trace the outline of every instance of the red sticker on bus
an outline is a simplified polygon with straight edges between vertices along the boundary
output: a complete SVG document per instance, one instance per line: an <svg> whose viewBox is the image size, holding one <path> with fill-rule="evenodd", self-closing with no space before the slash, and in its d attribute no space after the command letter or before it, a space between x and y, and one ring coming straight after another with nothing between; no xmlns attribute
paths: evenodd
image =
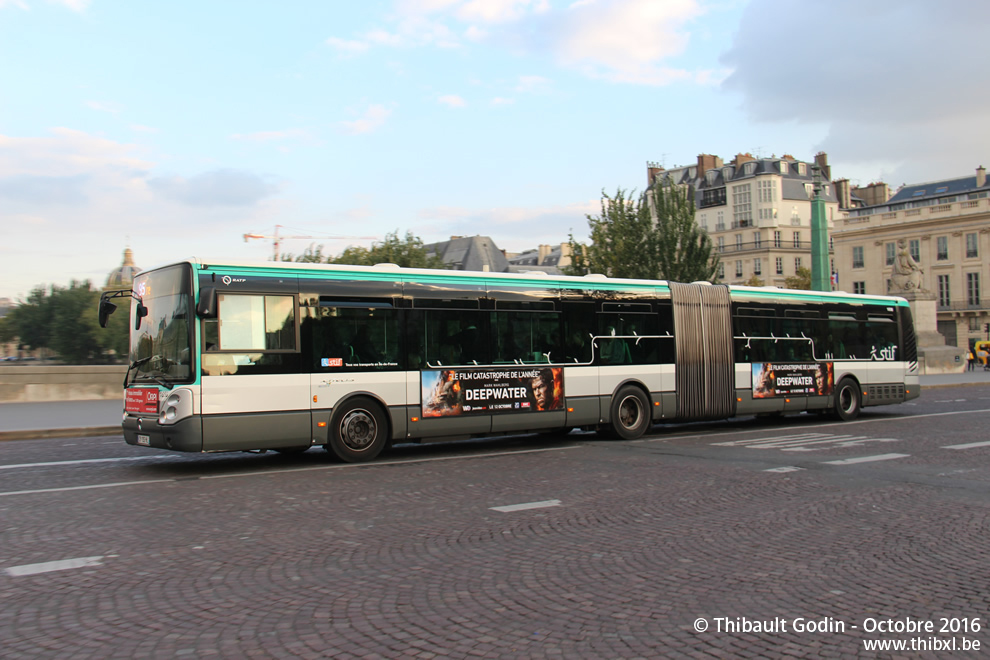
<svg viewBox="0 0 990 660"><path fill-rule="evenodd" d="M157 389L141 388L128 388L125 394L125 411L135 413L147 413L158 414L159 392Z"/></svg>

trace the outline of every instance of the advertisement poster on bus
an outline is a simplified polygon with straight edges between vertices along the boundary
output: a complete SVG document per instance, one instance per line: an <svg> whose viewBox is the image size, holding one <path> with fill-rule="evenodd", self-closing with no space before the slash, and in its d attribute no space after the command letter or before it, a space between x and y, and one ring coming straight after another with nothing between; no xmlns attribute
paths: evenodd
<svg viewBox="0 0 990 660"><path fill-rule="evenodd" d="M820 396L832 394L834 375L833 362L813 363L775 363L752 363L752 385L754 398L767 398L779 396Z"/></svg>
<svg viewBox="0 0 990 660"><path fill-rule="evenodd" d="M462 415L536 412L563 409L563 373L560 367L535 367L530 369L525 368L503 369L491 368L421 371L422 402L422 414L424 418Z"/></svg>

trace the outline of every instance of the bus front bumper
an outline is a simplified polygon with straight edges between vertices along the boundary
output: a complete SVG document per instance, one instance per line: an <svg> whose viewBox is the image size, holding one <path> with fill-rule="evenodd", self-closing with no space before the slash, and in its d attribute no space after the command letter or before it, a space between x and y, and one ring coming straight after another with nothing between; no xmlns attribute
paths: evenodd
<svg viewBox="0 0 990 660"><path fill-rule="evenodd" d="M184 419L174 424L166 425L160 425L157 417L127 415L122 422L123 434L126 442L131 445L150 447L169 450L193 452L201 452L203 447L201 417L197 415Z"/></svg>

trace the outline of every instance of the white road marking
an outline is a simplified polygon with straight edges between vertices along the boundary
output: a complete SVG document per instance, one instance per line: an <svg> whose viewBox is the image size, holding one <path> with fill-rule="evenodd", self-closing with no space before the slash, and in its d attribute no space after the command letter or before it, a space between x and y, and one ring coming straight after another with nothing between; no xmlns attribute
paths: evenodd
<svg viewBox="0 0 990 660"><path fill-rule="evenodd" d="M785 473L799 471L806 469L794 466L784 466L781 467L763 470L766 472L781 473Z"/></svg>
<svg viewBox="0 0 990 660"><path fill-rule="evenodd" d="M20 464L0 465L0 470L5 469L13 469L43 467L76 465L81 464L111 462L141 460L160 460L174 458L170 456L138 456L136 457L123 457L92 459L86 459Z"/></svg>
<svg viewBox="0 0 990 660"><path fill-rule="evenodd" d="M816 451L829 448L821 445L828 445L836 447L847 447L858 446L868 442L899 442L894 438L875 438L867 436L845 435L835 435L819 433L803 433L799 434L769 437L718 443L714 443L714 446L739 446L751 449L778 449L782 451L799 452L805 452Z"/></svg>
<svg viewBox="0 0 990 660"><path fill-rule="evenodd" d="M944 449L950 449L959 450L973 448L990 446L990 441L981 441L983 442L978 442L946 446L941 447Z"/></svg>
<svg viewBox="0 0 990 660"><path fill-rule="evenodd" d="M561 505L561 500L547 500L543 501L525 503L495 507L490 507L491 510L502 512L512 512L526 510L559 506Z"/></svg>
<svg viewBox="0 0 990 660"><path fill-rule="evenodd" d="M55 561L23 565L11 567L4 569L4 573L10 576L15 577L40 574L57 571L102 565L103 556L92 556Z"/></svg>
<svg viewBox="0 0 990 660"><path fill-rule="evenodd" d="M887 454L852 458L833 461L825 461L824 464L839 465L845 465L869 462L888 460L902 458L910 456L905 454Z"/></svg>
<svg viewBox="0 0 990 660"><path fill-rule="evenodd" d="M581 444L572 446L556 447L528 450L493 452L482 454L467 454L419 459L387 461L378 461L366 463L324 465L305 468L289 468L200 476L195 480L221 479L314 471L318 471L382 467L411 464L466 459L485 458L566 450L582 448ZM181 477L163 479L153 479L69 487L4 492L0 492L0 497L10 496L65 492L160 483L176 483L188 480Z"/></svg>

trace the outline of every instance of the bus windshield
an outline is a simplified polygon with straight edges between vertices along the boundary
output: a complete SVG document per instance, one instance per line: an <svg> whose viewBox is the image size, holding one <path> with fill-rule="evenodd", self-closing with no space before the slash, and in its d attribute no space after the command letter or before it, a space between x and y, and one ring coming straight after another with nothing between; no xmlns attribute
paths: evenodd
<svg viewBox="0 0 990 660"><path fill-rule="evenodd" d="M140 318L140 325L135 329L139 303L136 299L132 301L129 362L134 370L131 377L132 381L148 380L168 385L177 382L189 382L193 373L191 355L192 309L191 278L190 265L181 264L139 275L133 282L133 292L147 311L147 315Z"/></svg>

